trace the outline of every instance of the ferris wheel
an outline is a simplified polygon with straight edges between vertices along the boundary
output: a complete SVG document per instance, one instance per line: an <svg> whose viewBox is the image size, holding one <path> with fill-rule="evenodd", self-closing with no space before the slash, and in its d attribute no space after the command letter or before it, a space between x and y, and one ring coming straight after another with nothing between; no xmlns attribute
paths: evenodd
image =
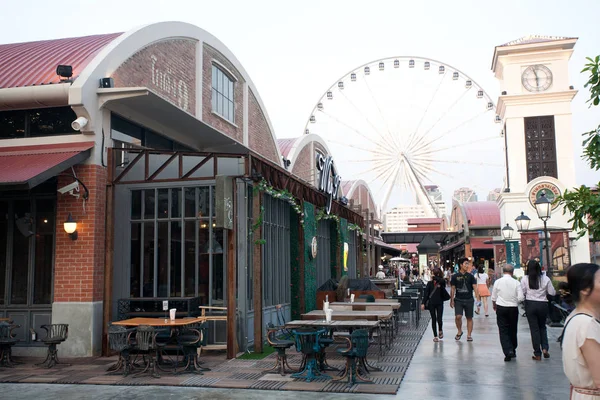
<svg viewBox="0 0 600 400"><path fill-rule="evenodd" d="M315 105L305 126L304 134L315 133L324 138L338 166L338 171L345 180L362 179L368 183L383 212L399 203L416 202L425 205L426 216L440 216L439 203L427 194L427 185L438 185L447 199L456 188L467 187L486 194L490 190L502 186L504 162L503 157L503 143L497 123L502 121L495 111L495 105L488 94L472 79L456 68L432 59L417 57L394 57L372 61L352 70L338 79L324 92Z"/></svg>

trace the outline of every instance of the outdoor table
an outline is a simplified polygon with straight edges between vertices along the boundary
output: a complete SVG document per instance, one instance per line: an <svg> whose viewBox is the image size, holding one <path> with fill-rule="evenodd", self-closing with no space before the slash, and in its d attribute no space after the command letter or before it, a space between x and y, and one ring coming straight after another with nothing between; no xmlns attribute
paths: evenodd
<svg viewBox="0 0 600 400"><path fill-rule="evenodd" d="M378 302L356 302L352 303L338 302L334 302L329 305L332 306L351 306L353 311L372 311L371 308L375 308L390 307L393 311L394 317L392 322L393 326L392 325L391 335L393 339L395 337L395 333L394 328L399 326L399 321L400 303L397 302L387 301L386 302L382 301Z"/></svg>
<svg viewBox="0 0 600 400"><path fill-rule="evenodd" d="M206 317L188 318L180 318L173 320L168 319L170 318L153 318L138 317L114 322L113 321L112 325L130 326L134 326L136 327L144 325L156 327L170 327L172 331L176 331L180 328L194 323L203 322L206 320ZM199 370L195 371L196 372L202 372ZM174 372L176 374L176 367Z"/></svg>
<svg viewBox="0 0 600 400"><path fill-rule="evenodd" d="M9 322L11 321L10 318L0 318L0 322Z"/></svg>
<svg viewBox="0 0 600 400"><path fill-rule="evenodd" d="M371 321L377 321L385 319L391 319L393 314L391 307L389 311L334 311L332 314L332 319L338 321L349 321L363 319ZM325 319L325 314L323 310L314 310L308 313L302 314L302 319L305 320Z"/></svg>

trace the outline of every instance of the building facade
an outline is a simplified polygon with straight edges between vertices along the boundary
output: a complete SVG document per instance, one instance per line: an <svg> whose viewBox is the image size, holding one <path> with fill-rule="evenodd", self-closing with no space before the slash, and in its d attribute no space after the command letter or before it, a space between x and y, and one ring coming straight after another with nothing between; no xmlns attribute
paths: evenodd
<svg viewBox="0 0 600 400"><path fill-rule="evenodd" d="M478 198L476 193L474 190L467 187L461 187L463 188L456 189L453 194L453 200L455 200L463 203L468 202L474 202L478 201Z"/></svg>

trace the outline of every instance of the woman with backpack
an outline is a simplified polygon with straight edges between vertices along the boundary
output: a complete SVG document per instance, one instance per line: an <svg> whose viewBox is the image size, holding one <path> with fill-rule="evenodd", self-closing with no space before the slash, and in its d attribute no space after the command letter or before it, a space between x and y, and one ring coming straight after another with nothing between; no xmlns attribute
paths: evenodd
<svg viewBox="0 0 600 400"><path fill-rule="evenodd" d="M434 337L433 342L439 342L443 337L443 315L444 301L448 300L450 297L446 289L446 283L441 269L436 267L433 271L432 279L426 285L423 296L422 308L423 310L427 309L430 311L433 333ZM438 334L438 328L439 330L439 337Z"/></svg>
<svg viewBox="0 0 600 400"><path fill-rule="evenodd" d="M562 350L564 371L571 384L571 400L596 400L600 398L600 268L597 264L580 263L572 266L568 269L567 276L570 294L577 306L567 320L563 331Z"/></svg>

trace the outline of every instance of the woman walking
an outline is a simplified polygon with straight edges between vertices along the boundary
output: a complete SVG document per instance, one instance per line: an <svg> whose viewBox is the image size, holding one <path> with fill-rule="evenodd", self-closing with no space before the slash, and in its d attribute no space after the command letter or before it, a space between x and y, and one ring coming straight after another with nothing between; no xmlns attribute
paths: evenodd
<svg viewBox="0 0 600 400"><path fill-rule="evenodd" d="M577 306L567 319L563 333L562 349L563 355L563 369L571 384L571 400L600 400L600 267L595 264L582 263L571 266L567 273L568 284L570 293Z"/></svg>
<svg viewBox="0 0 600 400"><path fill-rule="evenodd" d="M545 359L550 357L546 325L546 321L548 314L548 305L547 294L554 296L556 293L550 278L542 274L541 265L535 260L529 260L527 264L527 274L522 278L521 283L525 299L525 310L530 329L533 351L532 360L541 361L542 353Z"/></svg>
<svg viewBox="0 0 600 400"><path fill-rule="evenodd" d="M443 274L440 268L434 268L432 279L427 284L423 296L422 309L425 310L427 308L430 312L432 324L432 328L434 337L433 342L439 342L443 337L443 311L445 298L449 298L449 296L444 296L443 294L446 290L446 286ZM438 328L439 330L439 337L438 334Z"/></svg>
<svg viewBox="0 0 600 400"><path fill-rule="evenodd" d="M484 270L484 266L480 265L476 274L475 275L477 282L478 288L478 292L479 296L477 310L475 311L478 315L480 312L481 304L483 301L484 312L486 317L489 317L488 310L488 299L491 295L489 291L489 276Z"/></svg>

